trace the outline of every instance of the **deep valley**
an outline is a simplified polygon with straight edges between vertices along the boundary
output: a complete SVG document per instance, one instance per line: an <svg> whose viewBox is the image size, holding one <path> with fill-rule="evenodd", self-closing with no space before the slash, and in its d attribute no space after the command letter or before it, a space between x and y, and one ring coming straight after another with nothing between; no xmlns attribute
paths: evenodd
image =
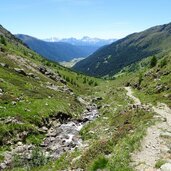
<svg viewBox="0 0 171 171"><path fill-rule="evenodd" d="M171 24L165 24L165 25L153 27L143 32L130 35L111 44L100 48L93 54L77 63L74 67L69 69L38 54L32 50L23 42L12 34L2 26L0 26L0 146L0 170L25 171L23 170L42 171L48 170L73 171L131 171L135 170L142 171L166 171L166 169L171 168L171 129L170 131L171 102Z"/></svg>

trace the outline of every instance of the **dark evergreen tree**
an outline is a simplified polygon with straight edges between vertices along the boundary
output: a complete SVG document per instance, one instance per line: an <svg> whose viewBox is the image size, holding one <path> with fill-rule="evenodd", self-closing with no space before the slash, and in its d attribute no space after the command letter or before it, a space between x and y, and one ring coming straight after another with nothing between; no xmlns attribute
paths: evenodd
<svg viewBox="0 0 171 171"><path fill-rule="evenodd" d="M6 46L7 44L5 39L1 34L0 38L0 42Z"/></svg>
<svg viewBox="0 0 171 171"><path fill-rule="evenodd" d="M150 67L152 68L156 66L157 62L157 58L154 56L153 56L150 63Z"/></svg>

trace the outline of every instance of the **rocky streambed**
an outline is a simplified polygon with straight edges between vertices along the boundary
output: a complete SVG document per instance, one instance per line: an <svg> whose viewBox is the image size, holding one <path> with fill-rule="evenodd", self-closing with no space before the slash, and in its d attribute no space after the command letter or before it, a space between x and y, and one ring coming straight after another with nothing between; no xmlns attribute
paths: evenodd
<svg viewBox="0 0 171 171"><path fill-rule="evenodd" d="M47 158L56 159L65 152L71 151L75 149L75 148L79 148L84 147L84 143L79 134L80 131L83 126L89 122L90 122L95 119L99 116L99 113L96 104L88 103L86 103L86 109L81 116L81 118L76 120L70 118L66 115L61 114L59 118L53 118L49 127L45 126L44 126L39 130L44 132L45 133L45 137L42 144L41 143L40 148L43 153ZM31 160L31 156L32 152L35 147L34 145L30 144L23 144L22 142L18 142L18 143L11 146L11 151L5 152L4 155L4 160L0 165L0 170L3 169L7 168L12 166L14 161L14 156L17 155L26 160ZM82 104L83 103L84 103L83 99L80 99Z"/></svg>
<svg viewBox="0 0 171 171"><path fill-rule="evenodd" d="M81 119L77 120L72 120L64 121L66 122L61 124L54 127L54 126L49 129L46 135L46 137L44 141L41 145L44 151L52 158L57 158L64 152L73 150L76 148L84 146L84 144L79 134L79 133L81 129L86 123L91 121L95 119L99 114L97 108L98 107L95 104L87 106L87 108L84 112Z"/></svg>

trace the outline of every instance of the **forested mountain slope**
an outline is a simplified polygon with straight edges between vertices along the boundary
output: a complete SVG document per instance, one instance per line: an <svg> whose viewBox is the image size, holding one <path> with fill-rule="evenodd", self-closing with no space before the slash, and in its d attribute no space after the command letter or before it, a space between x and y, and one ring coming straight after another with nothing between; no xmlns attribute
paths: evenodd
<svg viewBox="0 0 171 171"><path fill-rule="evenodd" d="M139 33L135 33L128 36L98 50L87 58L77 63L73 68L75 70L89 75L101 77L103 76L110 75L110 76L116 73L125 67L142 59L150 56L155 55L162 53L164 53L171 49L170 43L171 41L171 23L163 25L154 27L153 27L144 31Z"/></svg>

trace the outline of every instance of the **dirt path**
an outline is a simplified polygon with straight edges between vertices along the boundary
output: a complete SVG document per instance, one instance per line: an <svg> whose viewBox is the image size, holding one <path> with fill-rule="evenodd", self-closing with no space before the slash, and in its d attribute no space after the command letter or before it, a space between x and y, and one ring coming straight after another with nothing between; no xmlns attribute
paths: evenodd
<svg viewBox="0 0 171 171"><path fill-rule="evenodd" d="M154 111L157 114L153 117L158 118L158 120L155 125L152 126L147 129L147 133L141 143L141 147L140 151L135 151L132 155L132 160L133 162L131 164L135 170L140 171L160 171L160 169L156 169L155 166L157 161L162 159L166 161L167 163L171 163L171 157L170 150L171 146L169 145L171 142L171 110L164 104L160 104L156 107L152 107ZM134 104L139 105L141 104L140 100L134 96L130 87L124 87L127 91L127 95L134 100ZM164 171L166 170L161 170Z"/></svg>
<svg viewBox="0 0 171 171"><path fill-rule="evenodd" d="M140 105L141 103L141 101L133 95L133 93L131 87L125 87L125 88L127 91L127 96L128 96L133 100L135 105Z"/></svg>

